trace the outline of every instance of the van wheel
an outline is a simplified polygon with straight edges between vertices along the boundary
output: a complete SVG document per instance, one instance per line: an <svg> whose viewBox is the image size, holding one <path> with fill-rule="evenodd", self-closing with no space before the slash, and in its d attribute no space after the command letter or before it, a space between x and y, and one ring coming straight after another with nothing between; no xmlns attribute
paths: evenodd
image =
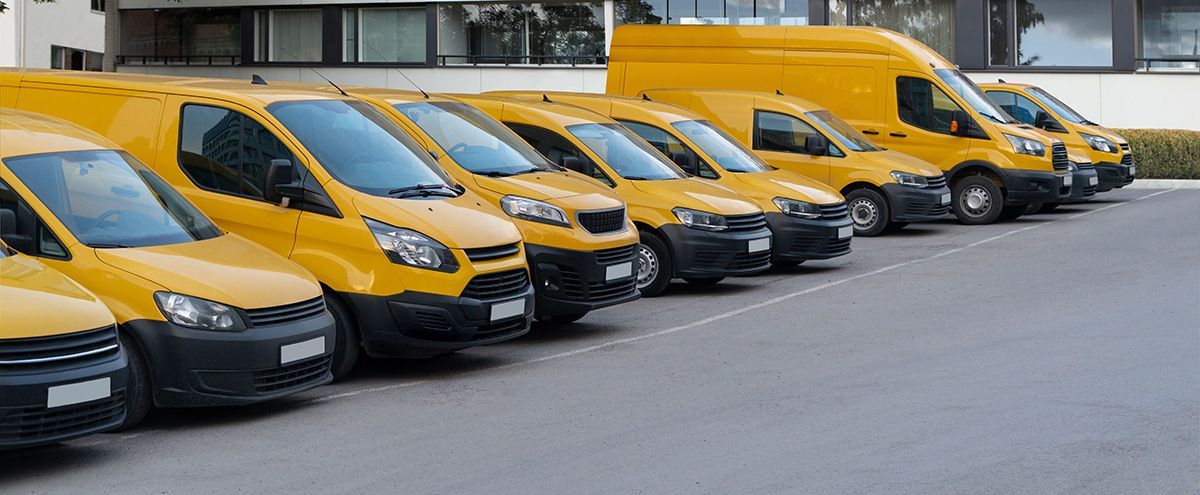
<svg viewBox="0 0 1200 495"><path fill-rule="evenodd" d="M550 325L563 325L573 323L581 319L588 314L587 310L582 312L556 315L550 315L537 317L537 320L542 323Z"/></svg>
<svg viewBox="0 0 1200 495"><path fill-rule="evenodd" d="M128 362L128 380L125 395L126 411L124 420L116 430L123 431L132 428L142 421L152 406L152 385L150 373L147 361L138 344L124 332L120 332L119 341L126 354Z"/></svg>
<svg viewBox="0 0 1200 495"><path fill-rule="evenodd" d="M712 287L723 281L725 277L684 277L684 280L690 284L699 287Z"/></svg>
<svg viewBox="0 0 1200 495"><path fill-rule="evenodd" d="M990 178L980 175L972 175L955 182L952 189L953 201L953 212L961 223L968 225L978 225L994 223L999 217L1003 208L1004 201L1003 192Z"/></svg>
<svg viewBox="0 0 1200 495"><path fill-rule="evenodd" d="M332 357L331 371L335 381L345 378L354 368L359 359L361 351L361 340L354 317L336 296L326 293L325 298L327 307L335 320L336 333L334 351Z"/></svg>
<svg viewBox="0 0 1200 495"><path fill-rule="evenodd" d="M850 215L854 223L854 236L872 237L880 235L887 228L890 217L890 210L883 195L874 190L866 188L859 188L851 191L845 195Z"/></svg>
<svg viewBox="0 0 1200 495"><path fill-rule="evenodd" d="M673 275L673 266L669 249L663 240L653 233L640 231L640 242L638 250L637 286L643 297L654 297L660 294L668 285Z"/></svg>

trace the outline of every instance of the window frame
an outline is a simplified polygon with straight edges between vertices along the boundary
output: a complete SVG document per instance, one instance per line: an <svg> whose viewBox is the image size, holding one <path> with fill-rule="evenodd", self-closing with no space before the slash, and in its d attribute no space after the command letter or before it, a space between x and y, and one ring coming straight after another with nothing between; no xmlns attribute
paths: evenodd
<svg viewBox="0 0 1200 495"><path fill-rule="evenodd" d="M65 261L73 260L73 255L71 251L48 224L19 192L4 180L0 178L0 190L8 190L16 199L16 214L18 218L22 210L29 212L34 224L31 238L32 246L36 253L21 253L28 256ZM49 234L49 238L62 249L65 254L61 256L42 252L41 245L41 240L44 234ZM21 252L9 245L7 246L13 251Z"/></svg>
<svg viewBox="0 0 1200 495"><path fill-rule="evenodd" d="M616 188L617 185L599 164L589 156L587 152L575 145L571 140L552 130L536 125L519 123L508 121L502 121L502 124L509 128L522 139L528 141L526 137L522 135L520 129L529 129L545 133L559 139L571 148L574 157L586 160L593 175L587 177L600 182L605 185L611 188ZM555 162L546 155L546 160L561 167L563 166ZM543 152L531 143L529 145L544 156ZM602 177L595 177L596 172ZM583 174L572 170L572 172Z"/></svg>
<svg viewBox="0 0 1200 495"><path fill-rule="evenodd" d="M221 109L239 114L244 119L249 117L269 132L286 147L294 159L293 164L294 169L303 176L302 172L306 167L299 154L295 152L289 141L279 136L273 125L269 125L255 119L251 118L249 114L229 107L204 102L186 101L179 106L179 119L176 148L176 162L180 169L194 187L208 192L271 204L276 204L263 198L247 195L240 192L234 193L201 185L188 171L182 162L184 122L184 113L187 106L197 106ZM239 132L239 161L238 165L239 185L243 171L243 152L242 141L245 132Z"/></svg>
<svg viewBox="0 0 1200 495"><path fill-rule="evenodd" d="M1109 0L1110 18L1111 52L1109 65L1020 65L1017 59L1019 48L1019 34L1015 30L1018 0L1000 0L1005 2L1004 17L1005 40L1009 44L1003 64L994 64L991 59L992 47L992 38L991 34L992 24L991 0L982 0L983 4L981 8L983 12L985 29L982 35L982 55L983 67L993 71L1016 72L1121 72L1121 58L1125 55L1118 44L1129 42L1131 50L1135 42L1140 51L1140 42L1132 39L1126 40L1124 36L1140 29L1141 17L1140 7L1137 15L1118 23L1118 7L1124 3L1119 0ZM1124 28L1126 23L1130 26L1130 33L1124 33L1118 27Z"/></svg>
<svg viewBox="0 0 1200 495"><path fill-rule="evenodd" d="M956 137L963 137L952 134L948 129L944 132L927 128L917 123L905 119L901 113L899 101L900 97L900 83L901 79L909 79L923 82L930 85L932 89L941 92L944 97L956 106L958 110L964 112L968 117L970 122L976 118L957 101L951 95L954 91L948 93L944 90L935 82L927 78L914 75L899 75L894 78L895 106L895 117L902 123L925 132L942 135Z"/></svg>
<svg viewBox="0 0 1200 495"><path fill-rule="evenodd" d="M847 154L837 146L836 140L832 140L818 127L812 125L796 116L774 111L755 108L752 123L752 151L760 151L817 157L844 158ZM828 148L825 154L820 155L808 152L806 146L804 151L789 151L766 149L760 147L761 141L761 130L760 119L762 114L770 114L796 120L812 129L814 134L824 137L828 143Z"/></svg>
<svg viewBox="0 0 1200 495"><path fill-rule="evenodd" d="M697 173L693 176L707 180L717 180L721 178L721 175L716 168L707 163L703 156L685 141L674 134L658 126L651 124L631 119L614 119L619 123L627 127L632 132L639 137L648 142L650 142L639 134L632 128L626 124L640 125L658 131L671 138L677 141L680 146L686 151L695 162ZM711 178L706 176L701 172L706 169L712 174ZM670 160L668 152L663 154ZM650 143L653 148L654 143Z"/></svg>

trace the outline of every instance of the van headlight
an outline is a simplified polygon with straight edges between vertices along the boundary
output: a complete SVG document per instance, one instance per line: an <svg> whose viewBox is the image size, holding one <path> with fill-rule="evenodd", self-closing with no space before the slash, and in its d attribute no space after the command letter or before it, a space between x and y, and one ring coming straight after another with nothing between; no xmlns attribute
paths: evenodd
<svg viewBox="0 0 1200 495"><path fill-rule="evenodd" d="M904 186L919 188L928 188L928 180L925 176L898 171L893 171L889 173L897 183Z"/></svg>
<svg viewBox="0 0 1200 495"><path fill-rule="evenodd" d="M1103 137L1084 133L1079 133L1089 145L1089 146L1095 150L1108 153L1117 153L1119 148L1117 144Z"/></svg>
<svg viewBox="0 0 1200 495"><path fill-rule="evenodd" d="M446 246L435 240L414 230L396 227L367 218L366 222L377 242L389 259L394 263L420 268L452 273L458 270L459 266L452 252Z"/></svg>
<svg viewBox="0 0 1200 495"><path fill-rule="evenodd" d="M246 328L237 310L226 305L190 296L168 292L155 292L154 297L157 304L164 315L171 322L185 327L209 330L226 331L240 331Z"/></svg>
<svg viewBox="0 0 1200 495"><path fill-rule="evenodd" d="M700 230L713 231L722 231L728 228L726 220L724 216L706 212L684 208L674 208L672 211L677 218L683 225Z"/></svg>
<svg viewBox="0 0 1200 495"><path fill-rule="evenodd" d="M1007 134L1004 135L1012 145L1015 153L1042 157L1045 155L1045 147L1042 142L1026 138Z"/></svg>
<svg viewBox="0 0 1200 495"><path fill-rule="evenodd" d="M787 198L778 197L773 199L773 203L786 215L796 217L808 219L816 219L822 216L820 207L816 204Z"/></svg>
<svg viewBox="0 0 1200 495"><path fill-rule="evenodd" d="M503 209L509 216L537 222L566 227L570 227L570 223L565 212L561 208L545 202L512 195L501 198L500 203Z"/></svg>

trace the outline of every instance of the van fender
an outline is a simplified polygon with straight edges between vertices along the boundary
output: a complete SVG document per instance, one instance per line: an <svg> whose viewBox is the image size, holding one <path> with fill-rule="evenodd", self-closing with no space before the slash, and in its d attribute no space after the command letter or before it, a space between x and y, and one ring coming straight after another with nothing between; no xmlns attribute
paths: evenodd
<svg viewBox="0 0 1200 495"><path fill-rule="evenodd" d="M981 160L967 160L956 165L949 170L945 174L948 184L952 185L960 175L980 174L988 176L993 179L1002 190L1006 189L1005 185L1007 181L1006 175L1002 169L993 163Z"/></svg>

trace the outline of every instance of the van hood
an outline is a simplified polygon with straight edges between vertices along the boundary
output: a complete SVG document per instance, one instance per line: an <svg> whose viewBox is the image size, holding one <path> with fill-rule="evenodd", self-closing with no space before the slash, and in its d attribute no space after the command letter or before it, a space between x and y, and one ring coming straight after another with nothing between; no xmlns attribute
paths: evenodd
<svg viewBox="0 0 1200 495"><path fill-rule="evenodd" d="M3 307L3 316L0 320L0 339L14 339L47 336L84 331L114 324L115 320L105 305L93 294L69 278L35 259L20 255L0 258L0 303Z"/></svg>
<svg viewBox="0 0 1200 495"><path fill-rule="evenodd" d="M1040 142L1048 148L1055 142L1062 141L1037 128L1024 124L1002 124L996 123L996 125L1002 132L1016 136L1034 140Z"/></svg>
<svg viewBox="0 0 1200 495"><path fill-rule="evenodd" d="M764 172L742 173L732 173L731 175L747 187L743 188L733 186L736 191L752 197L760 197L770 200L780 197L824 205L844 202L844 197L835 190L824 184L795 172L784 170L772 170Z"/></svg>
<svg viewBox="0 0 1200 495"><path fill-rule="evenodd" d="M1084 152L1078 151L1069 147L1068 148L1068 160L1073 163L1079 164L1080 163L1092 163L1091 158Z"/></svg>
<svg viewBox="0 0 1200 495"><path fill-rule="evenodd" d="M1087 133L1103 137L1118 144L1128 144L1128 141L1125 137L1110 129L1099 125L1087 125L1081 124L1077 126Z"/></svg>
<svg viewBox="0 0 1200 495"><path fill-rule="evenodd" d="M314 277L296 264L261 246L235 234L226 234L219 237L199 241L151 247L95 250L97 258L104 263L157 284L172 292L201 298L245 309L261 308L290 304L317 297L322 293Z"/></svg>
<svg viewBox="0 0 1200 495"><path fill-rule="evenodd" d="M741 194L721 186L707 182L701 179L686 178L682 179L629 181L639 191L659 198L672 207L681 207L723 215L741 215L759 213L763 211L748 198Z"/></svg>
<svg viewBox="0 0 1200 495"><path fill-rule="evenodd" d="M568 210L569 215L572 211L609 209L623 206L624 202L609 188L590 178L574 172L536 172L508 177L489 177L475 174L474 178L479 187L500 195L516 195L536 200L549 202Z"/></svg>
<svg viewBox="0 0 1200 495"><path fill-rule="evenodd" d="M878 152L858 153L854 154L881 169L904 172L930 177L943 175L943 171L937 167L919 158L901 152L890 150L886 150Z"/></svg>
<svg viewBox="0 0 1200 495"><path fill-rule="evenodd" d="M361 215L393 226L412 229L432 238L452 249L463 249L494 246L519 242L522 236L508 217L496 205L489 203L481 196L468 190L465 194L455 198L433 197L429 199L401 199L381 197L368 194L357 194L352 202Z"/></svg>

